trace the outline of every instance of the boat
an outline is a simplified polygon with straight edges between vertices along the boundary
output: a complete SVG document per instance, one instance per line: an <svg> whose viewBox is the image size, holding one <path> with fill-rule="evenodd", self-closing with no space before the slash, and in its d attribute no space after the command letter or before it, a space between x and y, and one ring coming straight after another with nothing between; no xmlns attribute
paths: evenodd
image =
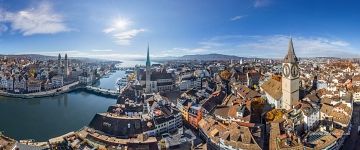
<svg viewBox="0 0 360 150"><path fill-rule="evenodd" d="M123 77L121 78L116 81L116 85L120 86L121 87L128 85L127 84L127 78L125 77Z"/></svg>
<svg viewBox="0 0 360 150"><path fill-rule="evenodd" d="M125 74L127 74L134 73L134 70L127 69L125 72Z"/></svg>

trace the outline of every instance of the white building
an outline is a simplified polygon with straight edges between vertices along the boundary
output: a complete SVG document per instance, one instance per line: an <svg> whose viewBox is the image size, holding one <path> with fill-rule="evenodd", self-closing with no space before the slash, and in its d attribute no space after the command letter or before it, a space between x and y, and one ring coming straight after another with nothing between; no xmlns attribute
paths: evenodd
<svg viewBox="0 0 360 150"><path fill-rule="evenodd" d="M318 80L317 83L317 90L322 89L327 89L328 85L327 87L327 82L323 80Z"/></svg>
<svg viewBox="0 0 360 150"><path fill-rule="evenodd" d="M12 77L9 77L7 80L7 90L10 91L14 90L14 81Z"/></svg>
<svg viewBox="0 0 360 150"><path fill-rule="evenodd" d="M298 105L302 105L301 106L300 110L301 109L303 116L303 120L305 124L304 128L308 131L312 129L317 126L320 120L320 112L319 108L313 108L311 104L308 102L302 102Z"/></svg>
<svg viewBox="0 0 360 150"><path fill-rule="evenodd" d="M0 89L7 89L8 83L8 79L7 81L6 77L2 77L0 81Z"/></svg>
<svg viewBox="0 0 360 150"><path fill-rule="evenodd" d="M84 84L91 84L92 82L92 80L90 76L79 76L78 79L79 79L79 83Z"/></svg>
<svg viewBox="0 0 360 150"><path fill-rule="evenodd" d="M27 82L25 78L20 78L20 80L17 76L14 82L14 92L17 93L26 91L26 84Z"/></svg>
<svg viewBox="0 0 360 150"><path fill-rule="evenodd" d="M188 80L183 80L179 83L179 87L181 91L185 91L194 87L194 81L190 79Z"/></svg>
<svg viewBox="0 0 360 150"><path fill-rule="evenodd" d="M53 88L57 88L62 87L64 83L63 80L63 76L59 75L55 75L57 76L52 77L51 81L53 86Z"/></svg>
<svg viewBox="0 0 360 150"><path fill-rule="evenodd" d="M352 96L353 96L352 99L353 97L353 102L356 103L360 103L360 87L353 87L354 91L354 92Z"/></svg>
<svg viewBox="0 0 360 150"><path fill-rule="evenodd" d="M172 107L170 102L166 100L161 96L157 94L146 100L146 105L144 109L147 109L148 114L152 119L155 127L153 130L146 132L149 134L155 135L159 135L170 132L175 131L180 128L182 128L182 116L180 111L179 111L174 107Z"/></svg>

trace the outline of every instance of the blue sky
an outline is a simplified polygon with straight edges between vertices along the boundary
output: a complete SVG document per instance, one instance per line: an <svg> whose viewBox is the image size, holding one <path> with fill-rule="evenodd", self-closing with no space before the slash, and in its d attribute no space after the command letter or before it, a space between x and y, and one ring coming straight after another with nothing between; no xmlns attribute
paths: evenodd
<svg viewBox="0 0 360 150"><path fill-rule="evenodd" d="M60 1L50 0L0 0L0 54L13 54L34 53L48 55L56 55L60 53L66 53L70 56L76 56L115 59L128 59L145 57L147 44L149 42L152 57L180 56L187 54L195 54L218 53L249 57L265 57L280 58L285 55L289 38L293 38L296 54L301 57L324 56L353 57L359 57L360 23L360 11L357 7L360 3L356 1L310 0L225 0L138 0L134 1L126 0L108 0L104 1L96 0L64 0Z"/></svg>

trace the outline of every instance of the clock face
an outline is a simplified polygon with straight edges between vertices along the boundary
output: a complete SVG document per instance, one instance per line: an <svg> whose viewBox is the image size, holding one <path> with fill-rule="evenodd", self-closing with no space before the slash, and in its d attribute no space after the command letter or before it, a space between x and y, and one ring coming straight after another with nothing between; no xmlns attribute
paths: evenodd
<svg viewBox="0 0 360 150"><path fill-rule="evenodd" d="M283 76L288 77L290 74L290 69L288 64L284 64L283 67Z"/></svg>
<svg viewBox="0 0 360 150"><path fill-rule="evenodd" d="M292 77L298 77L299 73L299 69L297 65L293 65L291 68L291 73Z"/></svg>

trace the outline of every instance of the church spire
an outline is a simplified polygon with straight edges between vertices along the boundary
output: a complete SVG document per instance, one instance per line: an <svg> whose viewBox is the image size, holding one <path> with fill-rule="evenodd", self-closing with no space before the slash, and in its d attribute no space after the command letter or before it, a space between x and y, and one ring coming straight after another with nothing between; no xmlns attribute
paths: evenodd
<svg viewBox="0 0 360 150"><path fill-rule="evenodd" d="M150 93L151 91L151 84L150 86L151 82L150 83L151 76L151 72L150 63L149 44L148 45L147 53L146 68L146 81L145 85L146 83L145 93Z"/></svg>
<svg viewBox="0 0 360 150"><path fill-rule="evenodd" d="M295 54L293 44L292 38L290 38L288 49L288 52L284 59L284 63L295 63L299 60L298 59Z"/></svg>
<svg viewBox="0 0 360 150"><path fill-rule="evenodd" d="M150 62L149 49L149 45L148 43L147 54L146 66L150 66Z"/></svg>

